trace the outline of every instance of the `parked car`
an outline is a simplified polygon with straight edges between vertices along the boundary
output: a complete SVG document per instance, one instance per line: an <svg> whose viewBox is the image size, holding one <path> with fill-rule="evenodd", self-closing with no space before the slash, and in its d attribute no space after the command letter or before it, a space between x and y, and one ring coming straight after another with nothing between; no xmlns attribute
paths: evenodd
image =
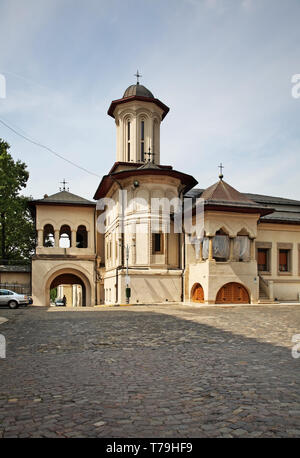
<svg viewBox="0 0 300 458"><path fill-rule="evenodd" d="M59 298L55 300L55 306L65 306L65 304L62 298Z"/></svg>
<svg viewBox="0 0 300 458"><path fill-rule="evenodd" d="M6 306L8 305L11 309L15 309L19 307L21 305L25 306L29 304L29 297L25 295L19 294L13 291L4 289L0 289L0 306Z"/></svg>

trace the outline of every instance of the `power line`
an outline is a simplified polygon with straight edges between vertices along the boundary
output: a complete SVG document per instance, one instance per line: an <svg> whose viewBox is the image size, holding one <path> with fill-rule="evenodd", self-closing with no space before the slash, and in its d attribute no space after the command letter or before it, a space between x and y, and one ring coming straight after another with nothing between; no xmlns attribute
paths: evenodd
<svg viewBox="0 0 300 458"><path fill-rule="evenodd" d="M66 158L60 154L48 147L34 140L33 140L26 136L22 134L9 125L1 119L0 118L0 123L2 124L13 132L27 141L48 151L53 154L57 157L80 169L91 175L93 175L99 178L101 177L98 174L94 173L83 167Z"/></svg>

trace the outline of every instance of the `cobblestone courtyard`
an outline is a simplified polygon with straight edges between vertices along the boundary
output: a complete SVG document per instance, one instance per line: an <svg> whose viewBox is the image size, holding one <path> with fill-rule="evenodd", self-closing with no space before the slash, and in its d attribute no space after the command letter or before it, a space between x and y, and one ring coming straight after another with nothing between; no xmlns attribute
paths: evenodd
<svg viewBox="0 0 300 458"><path fill-rule="evenodd" d="M32 308L15 310L0 309L0 316L9 320L0 325L0 331L7 340L7 358L0 360L0 437L232 437L300 437L300 359L291 358L292 336L300 333L300 306L294 305L220 307L222 306L198 307L179 305L168 306L104 308L100 310L68 311L61 309Z"/></svg>

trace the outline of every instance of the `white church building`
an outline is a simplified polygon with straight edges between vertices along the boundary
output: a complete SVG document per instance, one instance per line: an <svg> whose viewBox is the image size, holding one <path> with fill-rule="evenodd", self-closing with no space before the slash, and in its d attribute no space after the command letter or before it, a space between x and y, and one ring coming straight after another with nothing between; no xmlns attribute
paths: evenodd
<svg viewBox="0 0 300 458"><path fill-rule="evenodd" d="M241 193L225 182L221 171L218 181L207 189L202 189L194 177L163 164L163 154L160 150L160 127L170 109L139 82L127 88L122 98L112 101L108 113L115 121L117 137L116 160L107 174L103 176L91 202L64 189L57 193L31 202L31 209L36 221L37 241L36 251L32 259L32 289L34 305L46 306L50 304L50 291L57 287L62 295L63 288L80 288L80 302L67 301L67 305L90 306L105 304L133 304L186 303L199 302L208 304L251 303L279 301L298 301L300 292L300 202L283 198ZM189 218L184 218L184 201L190 205Z"/></svg>

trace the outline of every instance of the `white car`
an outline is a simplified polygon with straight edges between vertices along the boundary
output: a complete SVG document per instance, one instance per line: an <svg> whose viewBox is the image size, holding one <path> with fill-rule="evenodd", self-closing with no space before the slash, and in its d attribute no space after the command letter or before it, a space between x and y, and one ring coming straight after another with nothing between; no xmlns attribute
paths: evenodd
<svg viewBox="0 0 300 458"><path fill-rule="evenodd" d="M0 306L6 306L8 305L11 309L15 309L19 307L21 305L28 305L29 303L29 298L28 296L16 293L10 290L2 289L0 289Z"/></svg>

